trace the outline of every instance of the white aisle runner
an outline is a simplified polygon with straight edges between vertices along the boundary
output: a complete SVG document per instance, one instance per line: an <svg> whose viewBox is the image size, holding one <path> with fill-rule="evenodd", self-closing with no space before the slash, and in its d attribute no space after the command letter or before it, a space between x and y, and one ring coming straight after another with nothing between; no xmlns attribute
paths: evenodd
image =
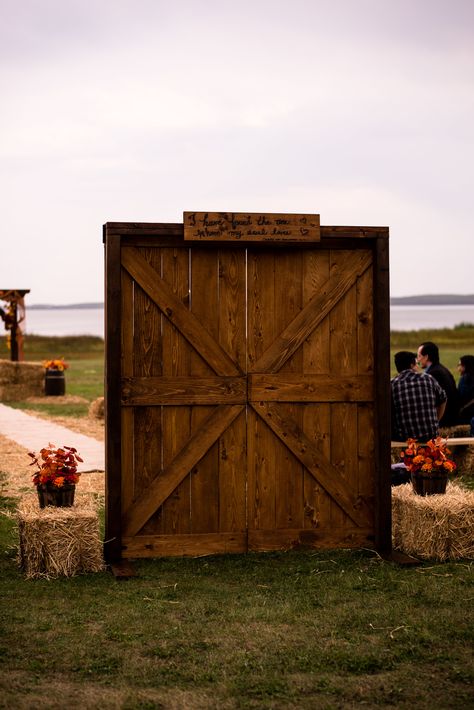
<svg viewBox="0 0 474 710"><path fill-rule="evenodd" d="M78 465L78 472L105 471L105 450L104 443L49 421L40 419L13 408L0 403L0 434L14 441L28 450L38 453L40 449L51 443L57 446L68 446L76 448L84 462Z"/></svg>

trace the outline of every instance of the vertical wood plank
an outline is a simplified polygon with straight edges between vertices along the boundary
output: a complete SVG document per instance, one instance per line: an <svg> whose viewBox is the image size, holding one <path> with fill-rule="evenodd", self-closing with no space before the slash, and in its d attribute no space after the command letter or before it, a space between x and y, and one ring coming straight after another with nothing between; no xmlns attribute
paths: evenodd
<svg viewBox="0 0 474 710"><path fill-rule="evenodd" d="M376 485L375 534L377 550L388 554L392 548L391 523L390 445L390 329L389 286L389 245L387 228L385 237L380 237L375 240L374 258L374 330L377 335L375 342L375 380L377 384L374 415L375 419Z"/></svg>
<svg viewBox="0 0 474 710"><path fill-rule="evenodd" d="M354 285L337 304L333 309L330 315L330 355L331 367L341 375L352 375L357 374L358 367L357 360L357 307L356 286ZM331 409L331 462L338 468L352 490L357 491L357 404L332 404ZM331 272L343 271L347 263L350 263L351 252L343 250L338 251L332 250L330 258ZM351 522L348 517L334 501L331 505L331 520L333 525L339 527L351 526Z"/></svg>
<svg viewBox="0 0 474 710"><path fill-rule="evenodd" d="M191 436L190 407L166 406L163 410L163 467L166 467ZM190 347L186 340L170 322L163 316L162 321L163 360L163 375L169 376L190 375ZM191 532L190 515L190 475L184 480L162 506L163 524L163 534L187 533ZM184 248L162 249L162 276L174 294L189 306L189 248Z"/></svg>
<svg viewBox="0 0 474 710"><path fill-rule="evenodd" d="M308 374L329 374L331 365L329 348L330 340L330 320L328 315L311 334L303 345L303 373ZM305 528L312 528L318 527L323 530L330 528L330 520L331 504L329 496L322 487L317 485L314 479L309 473L305 471L304 481ZM325 403L305 405L303 415L303 430L308 437L317 442L318 448L329 461L330 457L330 405ZM303 292L304 304L320 292L330 273L329 250L304 251Z"/></svg>
<svg viewBox="0 0 474 710"><path fill-rule="evenodd" d="M369 269L358 279L356 288L357 308L357 374L374 374L374 328L373 305L373 270Z"/></svg>
<svg viewBox="0 0 474 710"><path fill-rule="evenodd" d="M217 441L193 469L191 480L191 529L193 533L217 532L219 523L219 458L218 443ZM191 255L191 309L208 332L217 340L218 336L218 250L193 248ZM193 406L191 413L191 428L193 433L209 415L214 410L214 406ZM214 374L212 370L197 353L191 352L191 375L196 377Z"/></svg>
<svg viewBox="0 0 474 710"><path fill-rule="evenodd" d="M357 286L357 350L358 374L368 375L374 375L374 330L373 307L373 269L366 272L358 281ZM358 405L358 493L365 498L375 499L375 452L374 419L373 415L374 401Z"/></svg>
<svg viewBox="0 0 474 710"><path fill-rule="evenodd" d="M331 462L339 471L349 490L356 495L358 487L358 451L357 404L345 404L331 404ZM336 503L332 501L331 510L331 521L334 527L352 527L352 522Z"/></svg>
<svg viewBox="0 0 474 710"><path fill-rule="evenodd" d="M121 280L122 296L122 326L121 330L122 350L122 362L121 373L122 377L133 376L134 372L134 345L133 336L134 314L134 282L126 271L122 270ZM126 511L133 501L134 491L134 407L122 407L121 417L122 427L122 443L121 447L122 463L122 509Z"/></svg>
<svg viewBox="0 0 474 710"><path fill-rule="evenodd" d="M246 458L247 454L246 441L247 436L246 415L244 411L226 430L220 438L219 444L219 532L241 532L246 530Z"/></svg>
<svg viewBox="0 0 474 710"><path fill-rule="evenodd" d="M161 313L158 307L140 287L136 285L134 297L134 374L140 377L161 376L162 370ZM160 407L134 407L134 465L135 497L141 494L161 469L162 451L162 420ZM140 254L154 270L160 279L161 273L161 249L154 247L137 249ZM161 510L158 510L143 529L143 533L158 533L162 531Z"/></svg>
<svg viewBox="0 0 474 710"><path fill-rule="evenodd" d="M275 470L276 466L275 451L275 436L250 407L248 411L247 454L248 488L248 528L275 530L275 493L276 487ZM252 366L270 345L275 338L274 315L274 298L275 262L272 252L248 250L247 260L248 268L248 354L249 372L253 371Z"/></svg>
<svg viewBox="0 0 474 710"><path fill-rule="evenodd" d="M358 495L375 503L376 485L374 472L375 468L374 462L375 458L374 414L372 403L364 403L358 405L357 437L358 441Z"/></svg>
<svg viewBox="0 0 474 710"><path fill-rule="evenodd" d="M246 373L246 252L242 249L219 250L219 343L236 362L242 372ZM244 531L246 527L246 439L246 417L244 411L228 428L220 438L219 447L219 532Z"/></svg>
<svg viewBox="0 0 474 710"><path fill-rule="evenodd" d="M219 343L238 365L243 374L247 371L246 318L246 250L242 249L232 249L220 250L218 254L218 270L219 282L218 286L219 300L219 315L218 319Z"/></svg>
<svg viewBox="0 0 474 710"><path fill-rule="evenodd" d="M104 554L107 561L112 562L120 560L122 555L121 504L121 398L120 386L121 366L119 355L121 344L121 236L108 234L106 226L105 231L105 362L105 419L106 423L105 434L106 495L105 536Z"/></svg>
<svg viewBox="0 0 474 710"><path fill-rule="evenodd" d="M280 529L304 528L303 467L280 441L274 436L274 449L276 469L275 509L276 519L276 527ZM275 334L283 331L302 309L303 260L301 250L280 250L275 256L275 291L274 324ZM280 403L279 408L283 416L294 420L300 428L303 421L303 404ZM303 351L300 347L279 371L283 373L302 373L303 363Z"/></svg>

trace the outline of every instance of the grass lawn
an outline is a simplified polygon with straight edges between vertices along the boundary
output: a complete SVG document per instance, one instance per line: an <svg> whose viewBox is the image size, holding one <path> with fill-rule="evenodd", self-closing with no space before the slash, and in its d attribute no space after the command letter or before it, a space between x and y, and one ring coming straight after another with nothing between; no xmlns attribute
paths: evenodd
<svg viewBox="0 0 474 710"><path fill-rule="evenodd" d="M300 551L198 558L141 560L135 563L138 577L118 583L108 572L54 580L25 581L16 563L17 531L13 516L14 500L0 497L0 543L0 708L108 708L139 709L224 708L323 709L366 707L431 708L474 708L473 624L471 611L474 598L473 561L442 564L426 563L406 569L383 561L372 551ZM67 373L67 392L91 400L103 393L103 343L29 338L28 360L64 356L71 366ZM462 353L474 353L474 328L428 334L440 344L443 362L453 367ZM427 335L392 333L392 350L414 349Z"/></svg>
<svg viewBox="0 0 474 710"><path fill-rule="evenodd" d="M467 354L474 354L474 325L467 325L465 326L458 326L452 329L442 329L435 331L422 330L416 331L397 331L391 333L391 367L392 377L396 374L393 357L396 352L402 350L409 350L416 353L421 342L432 341L438 345L440 353L440 359L442 363L451 370L457 383L459 376L457 366L460 356Z"/></svg>
<svg viewBox="0 0 474 710"><path fill-rule="evenodd" d="M86 400L82 402L70 402L62 404L50 403L8 402L9 406L23 409L40 411L50 415L82 417L87 415L90 402L104 394L104 342L100 337L78 336L52 337L39 336L29 336L25 341L25 360L42 362L42 361L59 357L63 357L69 366L65 373L66 381L66 394L76 396ZM9 358L4 339L0 339L0 358Z"/></svg>
<svg viewBox="0 0 474 710"><path fill-rule="evenodd" d="M382 561L371 551L301 551L183 559L161 559L136 562L139 577L118 583L108 572L66 579L26 581L20 576L11 547L15 523L4 516L0 520L1 537L0 582L2 637L0 644L0 707L97 708L338 708L394 706L402 708L473 708L472 603L474 596L472 563L424 564L416 568L401 568Z"/></svg>

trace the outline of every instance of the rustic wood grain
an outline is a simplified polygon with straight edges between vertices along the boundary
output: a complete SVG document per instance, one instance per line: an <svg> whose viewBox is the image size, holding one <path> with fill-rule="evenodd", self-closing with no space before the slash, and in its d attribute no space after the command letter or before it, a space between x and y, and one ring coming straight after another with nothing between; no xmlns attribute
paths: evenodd
<svg viewBox="0 0 474 710"><path fill-rule="evenodd" d="M243 553L247 551L247 532L220 532L218 533L162 535L155 535L151 536L141 535L123 538L123 557L128 558L142 558L188 556L195 557L216 554Z"/></svg>
<svg viewBox="0 0 474 710"><path fill-rule="evenodd" d="M132 377L134 373L134 351L133 328L134 310L133 306L134 292L134 286L133 281L127 272L122 269L121 276L121 292L122 306L121 339L122 365L121 370L122 376ZM134 432L134 410L122 408L121 412L122 434L121 446L122 468L122 482L121 486L122 496L122 507L128 507L133 500L135 483L134 478L134 456L133 452Z"/></svg>
<svg viewBox="0 0 474 710"><path fill-rule="evenodd" d="M357 354L357 341L356 298L357 278L330 312L330 358L332 365L342 377L352 376L356 379L358 369ZM357 451L356 422L357 408L335 403L331 407L331 452L330 461L338 470L343 480L355 490L357 490L356 474L353 467L357 465L356 456ZM330 264L331 274L343 274L354 256L352 251L333 250L330 254ZM343 527L351 523L336 501L331 501L330 521L332 526ZM371 262L372 258L370 252L364 251L356 252Z"/></svg>
<svg viewBox="0 0 474 710"><path fill-rule="evenodd" d="M161 376L162 370L161 313L157 306L145 291L135 282L133 298L133 340L134 374L140 378ZM134 457L134 498L146 489L161 467L163 438L161 408L142 406L134 409L133 453ZM142 260L160 277L161 273L161 249L141 248L136 251ZM162 520L161 511L157 511L147 526L147 531L162 532ZM127 259L128 249L122 247L122 260Z"/></svg>
<svg viewBox="0 0 474 710"><path fill-rule="evenodd" d="M273 445L275 454L276 470L275 504L276 528L304 527L304 497L303 490L304 468L299 460L295 458L281 441L276 436ZM274 332L282 332L301 312L303 305L303 259L300 251L293 249L279 252L275 259L275 300L273 312ZM280 369L281 376L290 378L301 377L303 362L303 349L299 347ZM279 407L280 416L293 421L301 428L303 412L299 402L285 400Z"/></svg>
<svg viewBox="0 0 474 710"><path fill-rule="evenodd" d="M276 462L275 437L250 407L247 414L247 443L248 451L247 460L248 482L248 528L275 528L276 474ZM275 337L273 312L275 299L274 295L275 281L275 256L273 252L248 250L248 366L251 371L253 364L269 346Z"/></svg>
<svg viewBox="0 0 474 710"><path fill-rule="evenodd" d="M248 383L249 400L292 402L360 402L373 400L373 375L349 375L287 374L249 374Z"/></svg>
<svg viewBox="0 0 474 710"><path fill-rule="evenodd" d="M319 549L344 547L349 548L373 547L374 542L373 529L368 527L364 528L354 526L343 528L321 528L309 530L294 529L264 530L248 530L248 550L254 552L264 552L295 549Z"/></svg>
<svg viewBox="0 0 474 710"><path fill-rule="evenodd" d="M125 557L243 551L249 549L372 545L376 534L378 547L390 546L384 524L389 503L388 471L382 471L386 452L378 434L387 432L386 391L380 392L379 377L384 372L378 363L388 345L376 342L388 333L388 232L386 228L321 227L321 242L289 245L223 241L218 244L183 241L183 225L113 224L107 226L109 245L120 243L124 267L118 288L108 291L120 297L109 312L121 322L122 366L118 381L109 379L109 403L121 402L119 431L112 434L114 441L121 441L119 459L124 532L119 524L112 543L115 556L121 540ZM108 358L119 357L108 346Z"/></svg>
<svg viewBox="0 0 474 710"><path fill-rule="evenodd" d="M375 394L376 390L374 378L375 363L374 358L374 327L373 304L374 289L373 284L373 269L366 271L358 280L357 285L357 359L359 375L372 377L373 404L369 405L360 403L358 407L358 429L357 433L358 449L358 489L359 495L371 501L371 505L374 510L375 494L375 448L374 425Z"/></svg>
<svg viewBox="0 0 474 710"><path fill-rule="evenodd" d="M105 228L105 256L106 272L105 295L105 330L106 334L105 351L106 358L105 375L105 407L106 417L105 440L105 459L106 467L105 488L106 492L105 537L104 552L107 563L121 559L121 488L122 484L121 435L120 384L121 367L120 358L116 356L120 352L121 340L121 266L120 258L121 248L120 237L109 234Z"/></svg>
<svg viewBox="0 0 474 710"><path fill-rule="evenodd" d="M187 405L244 404L247 399L247 382L246 377L190 376L132 377L126 377L122 379L122 405L127 406Z"/></svg>
<svg viewBox="0 0 474 710"><path fill-rule="evenodd" d="M389 263L388 242L386 238L379 237L375 243L374 258L376 278L374 282L374 332L378 335L375 339L375 379L377 383L374 424L375 442L376 498L377 503L375 516L376 538L377 548L385 553L390 553L392 548L391 525L390 442L391 434L390 407L390 336L389 279Z"/></svg>
<svg viewBox="0 0 474 710"><path fill-rule="evenodd" d="M332 370L329 351L330 337L329 317L327 315L308 336L302 346L304 377L313 375L329 376ZM304 478L305 528L326 530L330 528L331 499L327 492L305 468ZM330 460L330 406L319 401L316 405L308 403L304 408L302 428L306 436L312 441L326 458ZM304 304L308 303L313 297L321 292L330 275L329 250L304 251L303 292Z"/></svg>
<svg viewBox="0 0 474 710"><path fill-rule="evenodd" d="M364 251L361 255L357 252L346 259L344 265L333 274L325 285L322 294L313 298L293 320L277 337L268 349L252 366L252 372L277 372L282 366L304 342L308 336L333 308L344 295L354 284L357 277L363 273L371 264L371 256Z"/></svg>
<svg viewBox="0 0 474 710"><path fill-rule="evenodd" d="M125 250L122 256L122 262L124 266L134 279L155 302L170 322L172 322L216 373L222 375L234 375L241 374L236 365L220 347L214 338L210 335L199 321L173 293L167 285L147 263L136 248L131 247Z"/></svg>
<svg viewBox="0 0 474 710"><path fill-rule="evenodd" d="M163 432L163 455L162 468L166 468L186 443L191 435L191 407L179 406L162 406ZM163 366L163 378L186 377L190 374L191 347L181 333L166 317L162 316ZM191 477L189 473L176 487L162 505L163 533L172 535L191 533ZM189 308L189 275L190 257L188 249L169 248L162 250L162 277L167 287L184 308Z"/></svg>
<svg viewBox="0 0 474 710"><path fill-rule="evenodd" d="M287 214L212 212L184 212L183 217L185 241L211 242L222 241L272 242L320 242L320 220L319 215Z"/></svg>
<svg viewBox="0 0 474 710"><path fill-rule="evenodd" d="M349 482L342 480L339 470L323 457L316 447L300 429L295 423L281 417L277 405L270 403L251 403L254 409L285 444L315 478L326 490L351 519L358 525L363 527L370 525L371 512L366 509L364 501L351 494Z"/></svg>
<svg viewBox="0 0 474 710"><path fill-rule="evenodd" d="M191 478L191 528L193 533L203 533L218 532L219 501L219 461L218 438L201 459L193 466ZM191 252L191 308L193 314L218 346L219 291L218 286L218 248L207 252L193 248ZM191 353L191 373L197 382L202 378L212 376L212 368L196 353ZM191 411L191 427L193 433L199 429L204 421L215 411L213 406L194 406ZM226 356L231 361L227 352Z"/></svg>
<svg viewBox="0 0 474 710"><path fill-rule="evenodd" d="M246 463L247 451L247 430L246 413L244 409L242 413L233 421L221 435L219 441L219 528L220 532L242 531L246 529L247 511L247 467Z"/></svg>
<svg viewBox="0 0 474 710"><path fill-rule="evenodd" d="M219 518L219 531L224 532L246 530L247 504L247 467L246 463L247 447L246 414L244 410L222 434L219 440L219 500L218 504ZM246 251L241 249L220 249L218 254L219 264L219 312L218 316L219 330L219 343L237 364L242 372L246 372L247 367L246 322ZM247 391L243 392L245 403L247 398ZM246 388L246 379L243 384Z"/></svg>
<svg viewBox="0 0 474 710"><path fill-rule="evenodd" d="M132 537L142 528L153 513L169 496L191 470L202 458L226 428L241 413L243 405L234 405L229 407L222 405L215 409L209 418L204 421L200 429L196 431L163 472L159 473L151 483L146 491L142 492L130 508L124 513L123 522L125 534Z"/></svg>

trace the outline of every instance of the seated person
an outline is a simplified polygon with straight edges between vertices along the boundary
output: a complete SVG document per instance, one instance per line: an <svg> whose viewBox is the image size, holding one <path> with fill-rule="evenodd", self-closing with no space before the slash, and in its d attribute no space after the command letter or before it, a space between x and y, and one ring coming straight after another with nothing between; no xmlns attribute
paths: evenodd
<svg viewBox="0 0 474 710"><path fill-rule="evenodd" d="M439 422L445 412L447 397L446 393L431 375L421 375L417 370L416 357L415 353L407 351L401 351L395 354L395 363L398 374L391 381L392 415L392 439L402 441L412 438L421 442L425 442L439 435Z"/></svg>
<svg viewBox="0 0 474 710"><path fill-rule="evenodd" d="M430 341L426 341L419 346L417 356L418 363L423 370L434 378L445 392L447 397L446 407L443 415L439 423L441 427L447 427L455 425L457 421L459 405L458 404L458 392L455 380L450 370L440 363L438 346L434 343Z"/></svg>
<svg viewBox="0 0 474 710"><path fill-rule="evenodd" d="M460 378L458 383L459 405L460 405L458 419L458 423L463 424L469 424L474 416L474 355L464 355L459 359L458 367L460 374Z"/></svg>

